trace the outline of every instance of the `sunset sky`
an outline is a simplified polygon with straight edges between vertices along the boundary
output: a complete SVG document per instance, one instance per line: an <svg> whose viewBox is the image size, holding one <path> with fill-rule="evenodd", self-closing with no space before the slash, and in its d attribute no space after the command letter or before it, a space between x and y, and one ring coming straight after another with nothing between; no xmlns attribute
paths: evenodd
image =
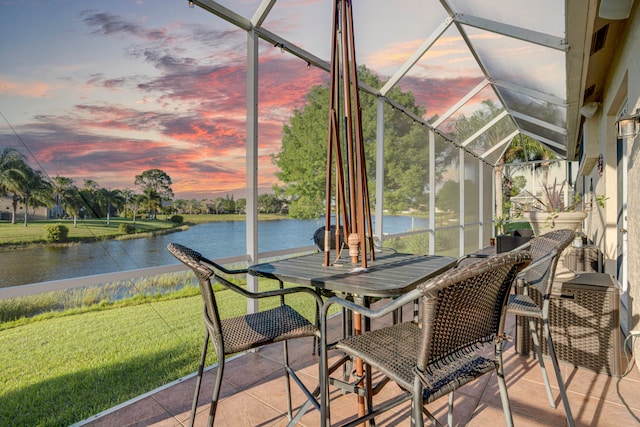
<svg viewBox="0 0 640 427"><path fill-rule="evenodd" d="M241 198L245 184L246 68L246 34L201 8L189 8L186 0L95 1L91 0L0 0L0 149L13 146L25 154L33 168L42 168L49 177L68 176L80 187L89 178L106 188L134 189L134 176L147 169L160 168L171 176L176 198L212 198L230 192ZM295 109L302 109L308 89L327 80L328 75L262 41L260 47L260 95L259 160L260 186L267 191L276 180L270 155L279 151L282 127ZM415 6L411 15L400 17L381 31L377 17L382 13L392 18L400 12L387 1L369 1L366 10L354 8L358 59L385 79L393 73L446 16L442 10L428 9L424 1L413 0L402 2ZM427 108L429 116L443 112L483 79L457 34L446 35L428 54L430 58L403 80L403 90L415 90L416 100ZM264 26L301 46L321 58L329 59L331 0L279 1ZM259 1L221 1L245 16L251 17ZM446 69L434 59L457 65Z"/></svg>

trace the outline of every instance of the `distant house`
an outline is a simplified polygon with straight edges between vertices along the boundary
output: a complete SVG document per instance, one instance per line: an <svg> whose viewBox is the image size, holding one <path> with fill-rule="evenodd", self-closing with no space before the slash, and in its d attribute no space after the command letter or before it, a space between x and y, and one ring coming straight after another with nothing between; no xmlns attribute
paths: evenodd
<svg viewBox="0 0 640 427"><path fill-rule="evenodd" d="M13 209L12 206L12 199L9 197L2 197L0 200L0 220L5 221L10 221ZM29 219L34 220L42 220L49 219L51 215L50 209L43 207L36 207L38 208L29 207ZM25 211L24 204L18 203L16 214L16 222L24 221L24 213Z"/></svg>

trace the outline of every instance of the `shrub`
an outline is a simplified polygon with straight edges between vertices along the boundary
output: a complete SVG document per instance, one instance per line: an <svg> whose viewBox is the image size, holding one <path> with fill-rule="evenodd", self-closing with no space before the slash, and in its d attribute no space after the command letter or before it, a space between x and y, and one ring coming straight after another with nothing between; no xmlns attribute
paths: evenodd
<svg viewBox="0 0 640 427"><path fill-rule="evenodd" d="M172 215L169 220L174 223L178 224L182 224L184 220L183 216L181 215Z"/></svg>
<svg viewBox="0 0 640 427"><path fill-rule="evenodd" d="M119 226L119 231L128 234L132 234L136 232L136 230L135 225L132 224L122 223Z"/></svg>
<svg viewBox="0 0 640 427"><path fill-rule="evenodd" d="M68 237L69 229L65 226L61 224L53 224L55 225L50 225L46 227L46 240L49 242L61 242L66 241Z"/></svg>

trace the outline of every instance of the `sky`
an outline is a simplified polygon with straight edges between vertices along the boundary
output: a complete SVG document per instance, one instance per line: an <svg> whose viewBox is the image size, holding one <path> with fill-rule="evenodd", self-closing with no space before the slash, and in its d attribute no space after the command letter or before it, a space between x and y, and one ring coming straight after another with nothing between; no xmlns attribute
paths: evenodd
<svg viewBox="0 0 640 427"><path fill-rule="evenodd" d="M25 154L32 167L42 169L49 177L70 176L80 188L88 178L105 188L134 189L134 176L148 169L160 168L171 176L176 198L212 198L229 194L244 198L246 127L246 34L201 8L189 8L186 0L112 0L0 0L0 149L13 146ZM261 41L259 73L259 187L267 192L277 180L270 156L279 151L283 127L296 109L302 109L308 89L329 79L326 73ZM446 16L444 12L418 0L405 0L412 13L404 15L388 1L369 0L367 8L354 9L358 61L388 79ZM442 113L481 81L482 76L457 35L447 33L401 84L403 90L414 89L417 102L426 104L428 116ZM277 2L263 26L294 42L323 59L328 59L330 46L330 0L290 0ZM243 16L250 17L260 2L255 0L220 1ZM380 14L393 18L381 28Z"/></svg>

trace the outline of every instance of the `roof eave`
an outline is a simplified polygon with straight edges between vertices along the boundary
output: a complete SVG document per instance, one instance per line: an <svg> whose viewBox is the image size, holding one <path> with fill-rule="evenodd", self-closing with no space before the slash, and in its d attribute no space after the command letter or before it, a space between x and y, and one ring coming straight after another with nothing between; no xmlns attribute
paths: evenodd
<svg viewBox="0 0 640 427"><path fill-rule="evenodd" d="M567 160L576 160L579 150L582 119L580 112L584 99L584 94L586 86L586 81L594 22L597 15L598 0L592 0L586 1L582 0L566 0L565 8L566 12L566 36L569 47L566 58L567 92Z"/></svg>

